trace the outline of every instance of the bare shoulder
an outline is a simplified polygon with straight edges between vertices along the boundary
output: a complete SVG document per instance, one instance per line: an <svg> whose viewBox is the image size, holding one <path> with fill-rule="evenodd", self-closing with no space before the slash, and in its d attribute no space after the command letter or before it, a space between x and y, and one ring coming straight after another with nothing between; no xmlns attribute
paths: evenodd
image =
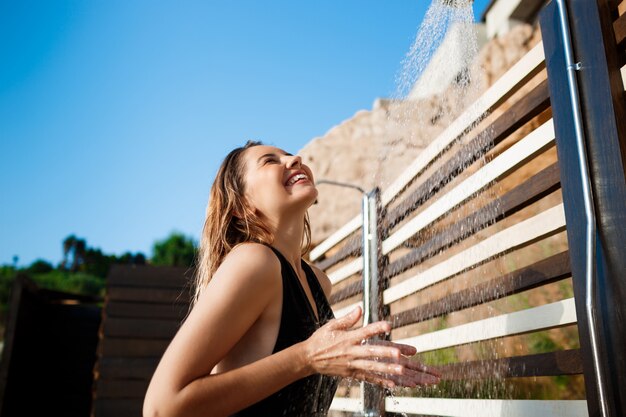
<svg viewBox="0 0 626 417"><path fill-rule="evenodd" d="M236 263L245 267L247 265L254 267L262 267L279 270L280 266L280 262L272 250L268 246L258 243L249 242L240 244L233 248L224 259L223 264L229 263Z"/></svg>
<svg viewBox="0 0 626 417"><path fill-rule="evenodd" d="M311 264L309 264L314 272L327 298L331 298L330 297L332 290L332 284L329 278L328 277L322 270L315 266Z"/></svg>
<svg viewBox="0 0 626 417"><path fill-rule="evenodd" d="M213 287L232 286L240 288L245 287L246 291L254 292L261 289L263 293L274 287L278 282L277 280L280 276L280 262L271 249L264 245L256 243L243 243L232 249L227 255L215 273L209 285Z"/></svg>

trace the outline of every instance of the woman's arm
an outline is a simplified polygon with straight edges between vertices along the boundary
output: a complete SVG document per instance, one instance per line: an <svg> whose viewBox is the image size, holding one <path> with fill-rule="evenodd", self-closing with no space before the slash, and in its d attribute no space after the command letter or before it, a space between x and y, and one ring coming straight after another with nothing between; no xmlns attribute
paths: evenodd
<svg viewBox="0 0 626 417"><path fill-rule="evenodd" d="M215 365L223 359L259 318L267 307L279 295L281 286L280 262L268 247L258 244L245 244L237 247L228 254L164 354L153 376L144 401L144 416L207 415L219 415L233 412L257 401L264 397L264 387L273 385L272 369L277 369L273 359L259 369L258 365L247 367L242 371L210 375ZM259 384L252 389L248 386L245 391L238 389L243 380ZM267 377L261 377L257 372L269 373ZM258 377L264 378L265 383L259 383ZM292 371L296 380L299 375Z"/></svg>
<svg viewBox="0 0 626 417"><path fill-rule="evenodd" d="M235 249L229 254L166 351L151 381L144 403L144 416L219 416L231 414L261 400L294 381L315 373L352 377L384 385L399 384L413 386L418 383L434 383L402 356L403 347L367 345L360 342L381 333L390 331L390 323L380 322L354 330L348 330L358 322L361 312L357 309L347 316L333 320L318 330L308 339L277 353L231 371L210 375L211 371L254 323L268 305L277 295L280 282L280 264L270 249L261 245L245 244Z"/></svg>

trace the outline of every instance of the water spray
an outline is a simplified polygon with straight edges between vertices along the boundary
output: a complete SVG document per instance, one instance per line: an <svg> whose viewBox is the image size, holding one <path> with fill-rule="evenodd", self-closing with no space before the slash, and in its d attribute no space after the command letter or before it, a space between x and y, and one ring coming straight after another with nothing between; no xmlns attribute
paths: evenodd
<svg viewBox="0 0 626 417"><path fill-rule="evenodd" d="M473 0L438 0L442 5L454 8L462 8L470 6L473 2Z"/></svg>

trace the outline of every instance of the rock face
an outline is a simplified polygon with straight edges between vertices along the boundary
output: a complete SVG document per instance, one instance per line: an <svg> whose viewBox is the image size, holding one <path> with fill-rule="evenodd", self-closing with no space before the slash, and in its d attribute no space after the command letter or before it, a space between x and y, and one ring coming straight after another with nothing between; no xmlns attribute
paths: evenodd
<svg viewBox="0 0 626 417"><path fill-rule="evenodd" d="M479 95L539 41L539 31L528 25L519 25L502 38L496 38L487 43L478 55L472 74L470 87L452 85L443 94L416 101L398 101L377 99L372 110L358 111L354 116L329 130L324 136L313 139L299 153L312 169L316 180L324 179L348 183L370 190L377 186L383 190L392 183L428 144L432 141ZM312 241L315 246L360 212L361 197L358 191L320 183L318 203L309 210L312 230Z"/></svg>

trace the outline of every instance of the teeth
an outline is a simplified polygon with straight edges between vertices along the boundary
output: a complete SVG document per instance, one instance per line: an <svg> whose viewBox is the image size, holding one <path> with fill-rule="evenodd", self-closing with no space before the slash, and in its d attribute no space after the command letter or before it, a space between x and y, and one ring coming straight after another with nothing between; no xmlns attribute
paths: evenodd
<svg viewBox="0 0 626 417"><path fill-rule="evenodd" d="M304 174L298 174L290 178L287 184L288 185L292 185L296 182L301 179L308 179L308 177Z"/></svg>

